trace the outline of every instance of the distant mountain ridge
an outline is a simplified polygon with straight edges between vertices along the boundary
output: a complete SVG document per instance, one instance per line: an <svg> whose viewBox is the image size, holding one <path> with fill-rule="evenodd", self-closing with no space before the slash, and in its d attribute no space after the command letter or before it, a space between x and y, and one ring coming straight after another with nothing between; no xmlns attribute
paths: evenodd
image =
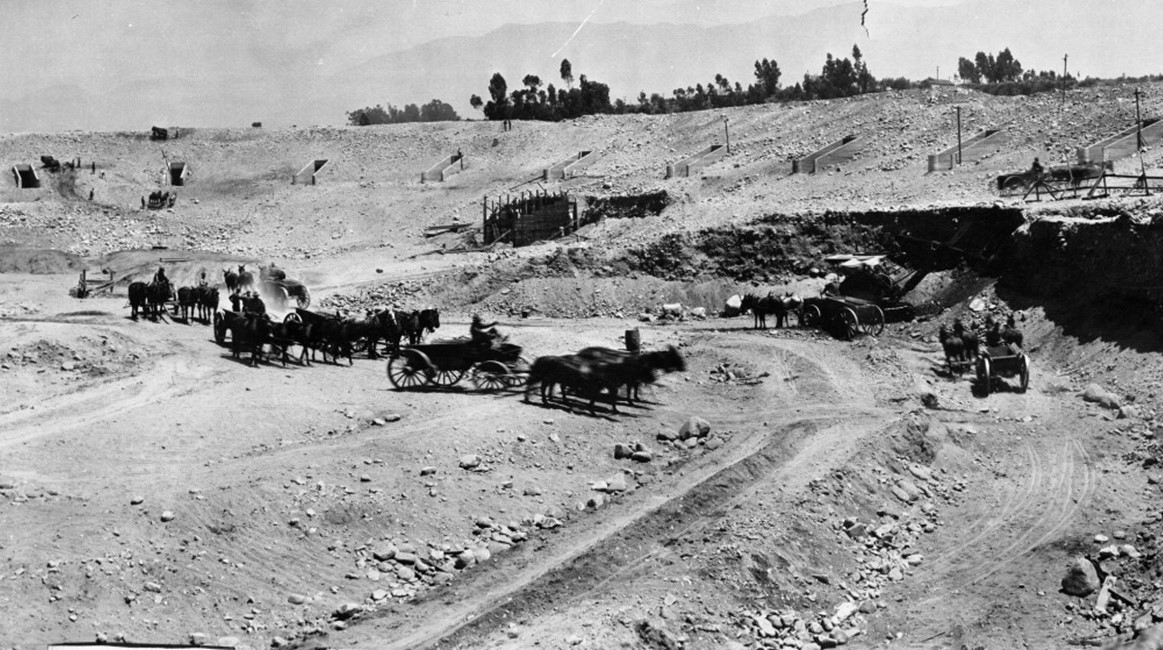
<svg viewBox="0 0 1163 650"><path fill-rule="evenodd" d="M1009 47L1026 68L1062 70L1062 54L1069 53L1070 71L1093 76L1163 72L1163 43L1141 25L1155 24L1159 13L1152 0L1069 2L1062 0L969 0L956 6L902 7L871 0L865 26L861 27L862 2L845 2L792 15L773 15L744 22L703 26L681 23L683 15L674 15L674 23L590 22L578 31L579 23L508 24L476 37L445 37L384 54L375 54L374 34L390 29L391 16L374 16L380 22L351 29L331 26L327 43L253 43L241 37L228 39L201 70L190 58L197 53L190 45L160 66L138 65L123 83L63 83L19 96L0 94L0 131L110 130L141 129L155 123L200 126L242 126L258 120L269 126L342 124L347 111L377 104L422 104L436 97L453 105L463 117L480 117L467 103L472 93L486 97L490 75L499 71L514 90L526 74L537 74L545 84L564 85L557 74L561 58L571 59L575 73L610 85L612 97L635 103L639 91L668 95L676 88L710 83L717 73L745 86L753 81L753 61L765 57L777 60L785 87L821 69L826 53L847 58L858 44L874 76L920 79L936 75L951 79L959 57ZM784 1L763 7L777 13L793 13L797 4ZM681 0L675 6L713 6L694 0Z"/></svg>

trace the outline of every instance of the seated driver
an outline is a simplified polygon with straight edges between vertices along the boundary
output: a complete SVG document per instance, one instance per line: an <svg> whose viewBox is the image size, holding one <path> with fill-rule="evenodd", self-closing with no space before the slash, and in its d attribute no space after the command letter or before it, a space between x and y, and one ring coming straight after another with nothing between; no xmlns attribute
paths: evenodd
<svg viewBox="0 0 1163 650"><path fill-rule="evenodd" d="M161 285L168 284L168 280L162 267L159 267L153 279L154 283Z"/></svg>
<svg viewBox="0 0 1163 650"><path fill-rule="evenodd" d="M491 323L485 323L479 313L473 315L472 322L470 326L471 343L491 347L495 341L501 337L495 328L498 323L495 321Z"/></svg>

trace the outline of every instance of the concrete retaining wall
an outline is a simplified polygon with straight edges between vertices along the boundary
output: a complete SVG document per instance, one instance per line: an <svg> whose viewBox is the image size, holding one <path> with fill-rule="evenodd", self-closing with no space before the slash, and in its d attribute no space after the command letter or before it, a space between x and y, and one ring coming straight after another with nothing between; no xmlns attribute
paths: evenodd
<svg viewBox="0 0 1163 650"><path fill-rule="evenodd" d="M684 177L697 173L710 164L719 160L727 153L724 145L712 145L691 156L666 168L666 178L680 176Z"/></svg>
<svg viewBox="0 0 1163 650"><path fill-rule="evenodd" d="M972 161L994 152L1009 141L1009 135L1001 129L991 129L980 132L961 143L961 163ZM958 146L954 145L947 149L928 157L928 172L951 170L958 164Z"/></svg>
<svg viewBox="0 0 1163 650"><path fill-rule="evenodd" d="M316 184L316 176L328 163L329 159L317 159L305 165L297 174L292 176L292 184L308 184L312 185Z"/></svg>
<svg viewBox="0 0 1163 650"><path fill-rule="evenodd" d="M1092 145L1076 150L1079 164L1113 161L1135 154L1137 144L1137 126L1133 125ZM1148 147L1163 141L1163 118L1152 118L1143 121L1142 132L1143 144Z"/></svg>
<svg viewBox="0 0 1163 650"><path fill-rule="evenodd" d="M450 176L464 169L465 165L463 154L456 154L443 159L421 174L421 182L430 181L444 181Z"/></svg>
<svg viewBox="0 0 1163 650"><path fill-rule="evenodd" d="M596 152L591 151L581 151L577 155L543 170L543 180L549 181L570 178L580 171L594 162L597 158Z"/></svg>
<svg viewBox="0 0 1163 650"><path fill-rule="evenodd" d="M829 169L851 161L863 148L863 143L857 135L851 135L834 142L809 155L793 162L793 173L813 173Z"/></svg>
<svg viewBox="0 0 1163 650"><path fill-rule="evenodd" d="M31 189L40 187L40 179L34 167L29 164L15 164L12 169L14 175L17 188Z"/></svg>

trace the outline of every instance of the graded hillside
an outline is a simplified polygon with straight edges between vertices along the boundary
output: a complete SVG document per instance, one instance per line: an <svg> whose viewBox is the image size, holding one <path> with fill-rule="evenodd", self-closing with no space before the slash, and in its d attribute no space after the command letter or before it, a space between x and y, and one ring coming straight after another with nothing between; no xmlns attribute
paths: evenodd
<svg viewBox="0 0 1163 650"><path fill-rule="evenodd" d="M0 137L6 164L36 163L42 154L83 163L77 171L51 174L41 169L41 189L17 189L11 174L0 184L0 239L90 254L157 245L291 259L364 249L391 258L427 250L421 234L425 227L459 220L480 223L482 200L520 191L564 189L581 198L666 191L673 202L658 218L615 231L606 243L613 246L674 230L744 222L764 215L831 209L878 209L935 204L970 204L997 200L993 179L998 173L1025 170L1036 155L1046 162L1073 162L1075 150L1127 127L1134 119L1133 87L1104 87L1070 91L1063 110L1057 96L993 97L946 86L924 91L893 92L848 99L654 116L593 116L565 123L518 123L509 133L488 122L338 128L219 130L185 129L177 140L153 141L141 133L14 135ZM951 171L926 174L928 155L957 143L953 107L961 107L964 137L986 128L1006 128L1011 142L997 153ZM859 135L865 146L855 159L834 171L790 176L792 160L848 135ZM706 169L701 177L663 179L666 166L724 138L724 117L730 132L730 153ZM598 158L579 178L542 183L540 171L581 151L598 151ZM444 182L420 183L420 172L460 150L467 168ZM174 209L142 211L141 199L156 190L173 190L178 196ZM328 159L314 186L291 185L291 176L310 161ZM184 161L191 173L184 187L165 186L167 165ZM1146 117L1163 111L1163 101L1149 92L1142 111ZM1157 165L1158 152L1148 155L1148 166Z"/></svg>
<svg viewBox="0 0 1163 650"><path fill-rule="evenodd" d="M39 190L0 185L0 633L3 647L97 640L155 644L206 643L243 648L747 648L906 647L952 649L1097 645L1160 633L1160 412L1163 201L1157 196L1030 205L995 194L996 174L1073 156L1073 150L1127 126L1129 87L1069 92L1064 114L1053 97L998 98L941 88L836 101L661 116L598 116L561 124L472 122L368 128L184 131L178 139L152 142L145 133L25 135L0 137L8 162L80 158L79 168L48 174ZM815 299L830 279L827 254L885 252L917 271L907 295L920 319L875 327L875 310L857 305L866 335L842 341L793 310L787 328L759 329L753 315L718 315L732 294L794 291ZM572 236L519 247L455 253L464 233L424 237L425 228L458 220L480 225L483 198L531 190L569 190L583 213L607 215ZM223 271L274 261L311 289L310 314L271 300L268 321L231 308ZM222 301L208 316L130 316L128 282L148 280L159 265L178 286L194 285L203 271ZM950 172L925 174L927 156L953 142L953 106L961 106L966 130L1007 125L1013 132L1008 148ZM939 330L959 319L972 327L1009 316L1014 344L967 361ZM473 311L494 320L525 358L459 367L487 353L462 341ZM791 175L791 160L858 131L865 150L836 171ZM392 355L369 334L399 335L413 308L440 307L425 346ZM698 176L664 179L665 167L720 140L726 116L732 151ZM637 334L647 354L554 375L554 357L578 352L614 358ZM601 156L574 179L543 183L540 170L589 149ZM81 269L114 274L114 291L82 300L68 295ZM467 167L442 182L420 182L420 172L460 150ZM592 377L642 385L640 399L593 390ZM160 189L178 193L171 208L142 210L141 199ZM188 163L186 186L158 185L171 162ZM291 185L291 174L327 158L315 185Z"/></svg>

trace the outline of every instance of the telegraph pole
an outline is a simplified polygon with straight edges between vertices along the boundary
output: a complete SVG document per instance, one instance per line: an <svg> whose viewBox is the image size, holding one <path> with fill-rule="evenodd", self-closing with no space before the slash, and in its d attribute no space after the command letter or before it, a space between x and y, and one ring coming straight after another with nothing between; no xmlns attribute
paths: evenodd
<svg viewBox="0 0 1163 650"><path fill-rule="evenodd" d="M723 118L725 132L726 144L726 149L728 154L730 154L730 150L729 129L728 125L729 119L726 115Z"/></svg>
<svg viewBox="0 0 1163 650"><path fill-rule="evenodd" d="M1137 146L1137 150L1141 151L1143 147L1143 142L1141 132L1140 102L1140 98L1142 94L1141 89L1137 87L1134 92L1136 103L1136 108Z"/></svg>
<svg viewBox="0 0 1163 650"><path fill-rule="evenodd" d="M1066 87L1068 73L1067 70L1067 64L1068 54L1064 54L1064 69L1062 79L1062 94L1061 105L1064 110Z"/></svg>
<svg viewBox="0 0 1163 650"><path fill-rule="evenodd" d="M957 136L958 146L957 163L958 165L962 164L962 141L961 118L961 106L956 107L957 125Z"/></svg>

